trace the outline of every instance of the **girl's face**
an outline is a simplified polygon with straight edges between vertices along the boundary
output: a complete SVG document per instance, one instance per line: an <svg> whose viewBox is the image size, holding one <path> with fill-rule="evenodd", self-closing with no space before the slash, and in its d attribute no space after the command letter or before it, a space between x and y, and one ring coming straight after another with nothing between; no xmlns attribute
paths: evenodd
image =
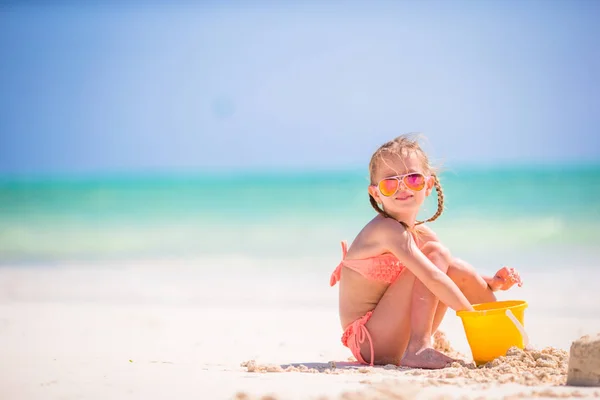
<svg viewBox="0 0 600 400"><path fill-rule="evenodd" d="M422 162L415 151L401 155L391 154L384 154L377 164L373 183L368 188L369 192L387 213L400 220L414 219L426 197L430 195L435 180L428 175L422 166Z"/></svg>

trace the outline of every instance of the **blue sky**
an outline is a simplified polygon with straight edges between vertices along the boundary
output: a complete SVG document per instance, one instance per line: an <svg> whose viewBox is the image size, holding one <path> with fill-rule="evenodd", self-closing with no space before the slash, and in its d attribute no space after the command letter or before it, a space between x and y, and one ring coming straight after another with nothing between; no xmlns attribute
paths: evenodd
<svg viewBox="0 0 600 400"><path fill-rule="evenodd" d="M0 173L42 173L165 170L199 170L217 168L332 168L366 165L373 150L384 141L404 132L419 131L426 135L433 158L448 165L591 161L600 157L600 1L513 1L329 2L327 6L311 1L301 6L286 2L229 2L160 6L142 2L105 6L77 6L74 1L52 5L4 5L0 10Z"/></svg>

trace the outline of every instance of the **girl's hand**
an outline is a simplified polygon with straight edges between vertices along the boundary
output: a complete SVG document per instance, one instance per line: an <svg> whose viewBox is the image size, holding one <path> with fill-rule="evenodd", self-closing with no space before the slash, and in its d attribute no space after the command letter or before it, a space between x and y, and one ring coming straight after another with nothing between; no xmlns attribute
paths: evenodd
<svg viewBox="0 0 600 400"><path fill-rule="evenodd" d="M504 267L498 271L493 278L487 280L488 285L492 291L504 290L508 290L516 283L520 288L523 284L519 274L514 268Z"/></svg>

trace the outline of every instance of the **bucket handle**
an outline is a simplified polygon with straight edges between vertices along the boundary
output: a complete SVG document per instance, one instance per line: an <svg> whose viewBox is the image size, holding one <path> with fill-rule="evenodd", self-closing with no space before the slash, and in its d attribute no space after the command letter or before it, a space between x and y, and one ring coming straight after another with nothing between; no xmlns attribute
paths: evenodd
<svg viewBox="0 0 600 400"><path fill-rule="evenodd" d="M524 342L524 346L527 347L529 344L529 339L527 334L525 331L524 327L511 311L508 308L506 311L506 315L513 323L522 336Z"/></svg>

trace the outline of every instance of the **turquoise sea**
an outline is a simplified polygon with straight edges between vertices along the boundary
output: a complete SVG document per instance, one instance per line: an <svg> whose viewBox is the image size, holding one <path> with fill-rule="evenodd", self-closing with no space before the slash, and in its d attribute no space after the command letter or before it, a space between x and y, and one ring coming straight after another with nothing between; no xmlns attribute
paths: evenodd
<svg viewBox="0 0 600 400"><path fill-rule="evenodd" d="M321 172L240 172L169 174L111 175L88 177L2 178L0 185L0 265L73 263L91 261L141 259L195 259L206 257L230 256L262 259L325 258L335 261L340 255L339 240L351 241L361 228L375 214L369 205L366 189L368 178L366 171L341 170ZM476 167L447 169L440 174L445 196L445 212L431 226L456 255L487 264L525 263L526 268L561 267L567 262L594 267L600 253L600 166L554 165L504 168ZM436 210L436 201L433 195L427 202L421 217L426 218Z"/></svg>

